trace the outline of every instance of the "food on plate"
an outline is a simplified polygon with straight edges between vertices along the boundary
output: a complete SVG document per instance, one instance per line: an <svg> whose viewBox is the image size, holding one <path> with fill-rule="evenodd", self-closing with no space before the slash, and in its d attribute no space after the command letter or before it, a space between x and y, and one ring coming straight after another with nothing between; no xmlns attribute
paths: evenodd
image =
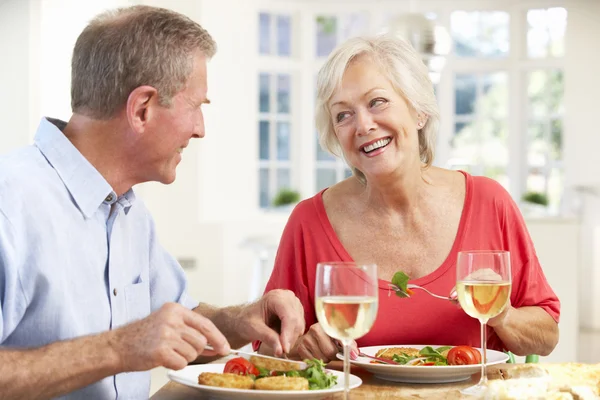
<svg viewBox="0 0 600 400"><path fill-rule="evenodd" d="M300 370L302 365L300 363L274 359L255 356L251 356L249 362L258 367L270 370L279 371L283 371Z"/></svg>
<svg viewBox="0 0 600 400"><path fill-rule="evenodd" d="M260 372L256 366L251 362L242 357L238 357L230 360L226 363L224 369L224 373L231 373L239 375L251 375L258 376Z"/></svg>
<svg viewBox="0 0 600 400"><path fill-rule="evenodd" d="M267 377L256 380L254 388L257 390L293 390L298 391L305 390L309 390L309 384L307 379L303 377L271 376L273 377Z"/></svg>
<svg viewBox="0 0 600 400"><path fill-rule="evenodd" d="M380 349L376 354L375 357L392 360L402 365L421 366L437 366L481 364L481 355L478 349L468 346L443 346L435 348L431 346L426 346L421 349L406 347L396 347ZM374 364L378 361L372 361Z"/></svg>
<svg viewBox="0 0 600 400"><path fill-rule="evenodd" d="M392 360L394 355L398 356L419 357L419 349L407 347L393 347L391 348L380 349L376 354L375 357L387 359Z"/></svg>
<svg viewBox="0 0 600 400"><path fill-rule="evenodd" d="M450 349L449 349L446 355L448 365L462 365L481 364L481 353L476 349L470 346L456 346Z"/></svg>
<svg viewBox="0 0 600 400"><path fill-rule="evenodd" d="M198 383L203 385L225 387L241 389L274 390L294 391L299 390L319 390L331 388L337 383L337 377L325 371L323 361L315 359L303 361L309 366L305 369L296 369L301 364L283 360L272 360L260 357L251 356L249 361L242 357L233 358L224 365L224 373L218 373L202 372L198 378Z"/></svg>
<svg viewBox="0 0 600 400"><path fill-rule="evenodd" d="M249 376L232 373L220 373L202 372L198 378L198 383L202 385L241 389L252 389L254 386L254 380Z"/></svg>
<svg viewBox="0 0 600 400"><path fill-rule="evenodd" d="M528 398L539 399L570 399L588 400L600 398L600 364L561 363L563 364L524 364L496 369L498 379L490 379L487 389L482 398L492 400L508 400Z"/></svg>

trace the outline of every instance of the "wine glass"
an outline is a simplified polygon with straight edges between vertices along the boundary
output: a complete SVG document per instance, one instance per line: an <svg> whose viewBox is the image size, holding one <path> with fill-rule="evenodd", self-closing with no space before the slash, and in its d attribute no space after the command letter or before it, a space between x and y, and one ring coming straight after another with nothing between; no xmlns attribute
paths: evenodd
<svg viewBox="0 0 600 400"><path fill-rule="evenodd" d="M481 377L478 384L467 388L461 391L463 394L478 395L485 391L487 383L486 365L487 361L486 344L486 325L489 319L498 315L504 310L508 303L511 291L511 278L510 255L509 251L478 250L480 251L462 251L458 253L457 266L457 284L456 288L459 302L462 308L469 316L479 319L481 327L481 346L483 355L481 365Z"/></svg>
<svg viewBox="0 0 600 400"><path fill-rule="evenodd" d="M349 348L350 342L363 336L370 330L376 318L378 306L378 289L377 266L373 264L367 264L363 265L350 262L323 262L317 264L315 295L315 303L317 318L323 329L330 337L337 339L343 344L344 360L343 364L344 374L344 398L349 400Z"/></svg>

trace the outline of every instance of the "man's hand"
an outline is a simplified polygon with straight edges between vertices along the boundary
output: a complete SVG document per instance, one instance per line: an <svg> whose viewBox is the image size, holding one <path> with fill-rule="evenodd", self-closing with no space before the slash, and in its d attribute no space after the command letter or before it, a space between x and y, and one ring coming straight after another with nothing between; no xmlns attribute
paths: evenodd
<svg viewBox="0 0 600 400"><path fill-rule="evenodd" d="M323 360L326 363L336 359L336 354L343 349L340 343L326 334L319 323L314 323L309 329L306 334L299 338L292 353L297 354L300 359L310 359L315 358ZM350 348L351 354L350 356L352 360L358 356L357 345L355 341L352 341ZM352 352L356 353L353 356Z"/></svg>
<svg viewBox="0 0 600 400"><path fill-rule="evenodd" d="M267 293L258 301L243 308L236 323L240 336L248 340L259 340L269 346L277 356L290 352L293 343L303 334L305 326L304 315L302 304L292 291L277 289Z"/></svg>
<svg viewBox="0 0 600 400"><path fill-rule="evenodd" d="M209 319L176 303L168 303L144 319L129 324L114 330L111 340L112 345L122 364L122 371L144 371L160 366L172 369L182 369L201 354L208 355L222 354L227 355L231 349L227 340ZM211 353L204 350L207 343L211 344L216 351Z"/></svg>

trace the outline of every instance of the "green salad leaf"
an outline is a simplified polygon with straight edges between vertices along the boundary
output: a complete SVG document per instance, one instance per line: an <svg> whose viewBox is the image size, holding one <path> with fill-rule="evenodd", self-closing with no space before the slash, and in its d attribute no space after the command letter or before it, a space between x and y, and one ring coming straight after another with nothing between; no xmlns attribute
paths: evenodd
<svg viewBox="0 0 600 400"><path fill-rule="evenodd" d="M422 361L423 364L428 363L433 363L433 365L440 366L448 365L446 357L442 353L447 350L453 347L451 346L443 346L435 348L431 346L426 346L421 349L418 356L410 356L405 353L399 354L395 354L392 356L392 360L399 363L404 365L413 360L420 358L425 358Z"/></svg>
<svg viewBox="0 0 600 400"><path fill-rule="evenodd" d="M409 279L409 276L405 273L401 271L397 271L394 275L392 279L392 284L398 287L401 291L395 291L396 295L402 298L410 297L412 291L410 291L407 287Z"/></svg>
<svg viewBox="0 0 600 400"><path fill-rule="evenodd" d="M337 383L337 377L331 374L326 373L324 369L325 365L322 360L316 359L311 360L307 359L303 361L309 366L303 370L297 370L282 372L283 371L277 372L277 375L284 375L290 377L303 377L307 379L309 383L309 390L316 390L327 389L333 386Z"/></svg>

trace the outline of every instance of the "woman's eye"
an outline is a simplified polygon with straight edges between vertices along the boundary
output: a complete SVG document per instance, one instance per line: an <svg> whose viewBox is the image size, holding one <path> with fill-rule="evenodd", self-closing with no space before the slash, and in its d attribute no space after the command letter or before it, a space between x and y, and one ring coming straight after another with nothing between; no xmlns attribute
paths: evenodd
<svg viewBox="0 0 600 400"><path fill-rule="evenodd" d="M370 105L372 107L378 106L386 102L386 100L381 98L378 98L371 100Z"/></svg>
<svg viewBox="0 0 600 400"><path fill-rule="evenodd" d="M342 113L338 113L336 117L336 120L338 123L342 121L347 117L349 113L347 112L340 112Z"/></svg>

